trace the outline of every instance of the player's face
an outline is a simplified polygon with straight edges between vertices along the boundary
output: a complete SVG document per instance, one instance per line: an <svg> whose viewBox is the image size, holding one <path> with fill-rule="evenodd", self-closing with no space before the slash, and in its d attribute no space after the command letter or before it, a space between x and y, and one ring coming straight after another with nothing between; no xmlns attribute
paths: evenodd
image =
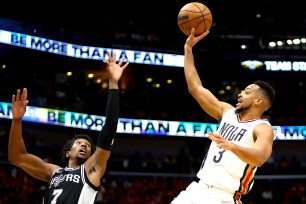
<svg viewBox="0 0 306 204"><path fill-rule="evenodd" d="M260 87L256 86L258 85L252 84L247 87L239 94L238 95L238 100L236 106L236 112L239 113L245 110L250 109L255 101L260 98L259 93L258 95L257 89Z"/></svg>
<svg viewBox="0 0 306 204"><path fill-rule="evenodd" d="M75 140L73 145L70 151L71 152L70 157L70 159L72 159L74 158L82 162L82 163L86 161L91 155L91 145L89 141L85 139L80 138L80 139Z"/></svg>

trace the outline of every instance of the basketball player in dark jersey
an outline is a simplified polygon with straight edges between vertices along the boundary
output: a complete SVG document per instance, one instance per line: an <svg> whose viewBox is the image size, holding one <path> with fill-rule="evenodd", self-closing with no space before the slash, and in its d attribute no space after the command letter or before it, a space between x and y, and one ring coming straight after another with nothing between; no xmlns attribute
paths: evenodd
<svg viewBox="0 0 306 204"><path fill-rule="evenodd" d="M124 70L128 66L129 62L124 62L125 58L121 58L116 64L116 54L108 52L109 59L103 61L106 65L106 69L109 75L109 90L106 111L106 120L98 137L96 147L92 143L91 139L85 135L78 135L74 138L66 143L64 147L68 148L63 157L67 159L67 166L63 168L55 164L47 163L40 158L27 152L22 135L22 119L26 111L26 107L29 102L27 98L27 90L25 87L21 92L18 88L16 95L12 95L12 115L13 115L8 147L8 158L11 163L19 167L35 178L45 181L49 183L49 187L46 191L43 201L44 204L93 204L100 185L100 178L104 175L109 157L111 152L111 147L116 133L119 115L119 90L118 83Z"/></svg>

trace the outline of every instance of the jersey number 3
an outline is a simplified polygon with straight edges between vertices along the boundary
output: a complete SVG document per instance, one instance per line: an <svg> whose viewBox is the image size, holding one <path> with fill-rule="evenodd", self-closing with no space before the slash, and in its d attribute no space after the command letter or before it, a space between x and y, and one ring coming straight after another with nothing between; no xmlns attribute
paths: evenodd
<svg viewBox="0 0 306 204"><path fill-rule="evenodd" d="M221 161L223 154L226 150L220 150L218 153L218 155L215 155L213 158L213 160L215 163L219 163Z"/></svg>

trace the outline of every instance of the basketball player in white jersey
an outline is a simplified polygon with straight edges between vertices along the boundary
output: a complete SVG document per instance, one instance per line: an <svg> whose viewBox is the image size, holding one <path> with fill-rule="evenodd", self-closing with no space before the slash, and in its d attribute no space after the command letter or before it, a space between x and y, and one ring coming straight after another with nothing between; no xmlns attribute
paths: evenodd
<svg viewBox="0 0 306 204"><path fill-rule="evenodd" d="M205 112L217 120L220 124L216 133L208 132L207 137L212 141L209 149L197 174L199 181L194 181L173 200L170 204L241 204L241 195L248 193L251 189L254 181L254 176L257 168L263 165L271 155L273 143L275 137L273 129L267 119L261 118L263 113L269 109L273 103L275 95L274 89L265 81L257 81L246 87L244 91L238 94L238 101L235 107L225 102L219 101L208 89L204 88L196 69L192 50L193 46L206 36L209 32L208 30L196 38L193 29L184 46L184 54L185 59L184 70L189 92L196 100Z"/></svg>
<svg viewBox="0 0 306 204"><path fill-rule="evenodd" d="M100 185L100 178L104 175L116 132L119 115L119 92L118 83L124 70L129 63L124 61L124 56L117 64L115 53L108 52L109 60L104 60L109 76L109 88L107 105L106 110L106 118L97 140L96 147L92 144L91 138L86 135L78 135L68 142L64 147L68 147L64 153L64 158L67 162L67 166L62 168L56 164L46 163L40 158L27 152L22 135L22 119L26 111L26 107L29 102L27 98L27 90L25 87L22 91L18 89L16 95L12 95L12 115L13 115L8 147L8 158L11 163L19 167L35 178L45 181L49 183L48 188L43 199L43 204L93 204Z"/></svg>

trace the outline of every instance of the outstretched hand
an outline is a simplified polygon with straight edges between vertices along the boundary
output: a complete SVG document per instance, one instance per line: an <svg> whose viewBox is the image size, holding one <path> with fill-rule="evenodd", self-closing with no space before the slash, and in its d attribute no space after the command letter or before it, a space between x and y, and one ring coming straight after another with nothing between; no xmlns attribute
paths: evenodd
<svg viewBox="0 0 306 204"><path fill-rule="evenodd" d="M124 62L126 58L124 57L122 57L118 63L117 65L116 60L116 54L115 52L111 53L112 52L108 51L108 55L109 59L107 60L103 60L104 64L105 62L107 66L106 68L107 72L108 70L109 76L110 81L117 82L118 82L121 77L124 70L127 66L128 66L129 62Z"/></svg>
<svg viewBox="0 0 306 204"><path fill-rule="evenodd" d="M191 31L191 33L187 39L185 45L191 47L192 47L196 44L202 39L209 34L210 31L208 30L203 33L202 34L198 36L194 36L195 30L195 28L192 28Z"/></svg>
<svg viewBox="0 0 306 204"><path fill-rule="evenodd" d="M12 97L12 111L13 119L19 119L23 117L26 111L26 107L29 101L27 99L27 89L25 88L23 88L22 94L19 88L15 96L14 94Z"/></svg>
<svg viewBox="0 0 306 204"><path fill-rule="evenodd" d="M231 150L231 146L232 148L233 143L232 143L221 136L220 134L216 133L208 132L207 135L209 139L215 142L216 142L216 143L218 147L223 149L226 150Z"/></svg>

